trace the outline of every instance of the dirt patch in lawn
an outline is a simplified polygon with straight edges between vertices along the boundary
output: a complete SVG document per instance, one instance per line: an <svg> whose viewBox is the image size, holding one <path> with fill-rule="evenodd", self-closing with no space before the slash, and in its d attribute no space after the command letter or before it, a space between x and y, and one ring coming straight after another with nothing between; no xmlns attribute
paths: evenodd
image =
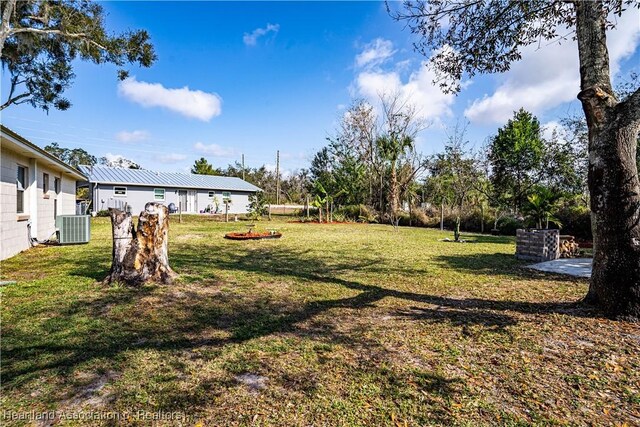
<svg viewBox="0 0 640 427"><path fill-rule="evenodd" d="M105 406L111 401L113 396L106 390L107 386L115 381L119 378L119 374L113 371L108 371L100 374L76 374L75 378L83 384L76 387L72 396L62 402L62 408L78 408L88 406L94 408L100 408Z"/></svg>

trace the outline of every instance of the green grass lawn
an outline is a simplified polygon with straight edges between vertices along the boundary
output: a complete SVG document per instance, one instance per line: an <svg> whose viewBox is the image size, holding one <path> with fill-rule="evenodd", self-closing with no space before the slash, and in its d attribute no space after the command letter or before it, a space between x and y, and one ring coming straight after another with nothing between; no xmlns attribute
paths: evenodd
<svg viewBox="0 0 640 427"><path fill-rule="evenodd" d="M172 286L149 285L139 288L101 286L110 266L111 244L109 219L94 219L90 245L36 248L1 263L2 279L18 281L2 289L2 394L0 411L47 411L178 412L192 417L185 425L372 425L495 425L564 424L631 425L640 423L640 325L604 319L587 307L574 303L586 293L587 281L527 271L514 257L514 241L506 237L464 236L476 243L449 243L438 240L450 235L436 230L375 225L327 225L262 222L259 227L275 227L284 234L283 239L242 242L223 240L225 231L245 231L246 225L186 217L183 223L171 222L169 262L181 278ZM148 425L150 421L130 417L128 424ZM62 420L62 424L83 424L87 422ZM29 423L3 420L2 425Z"/></svg>

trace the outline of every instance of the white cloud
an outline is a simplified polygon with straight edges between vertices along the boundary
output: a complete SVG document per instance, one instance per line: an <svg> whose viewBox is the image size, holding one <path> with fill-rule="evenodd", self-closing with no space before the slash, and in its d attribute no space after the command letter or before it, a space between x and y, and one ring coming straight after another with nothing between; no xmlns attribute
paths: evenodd
<svg viewBox="0 0 640 427"><path fill-rule="evenodd" d="M542 135L544 139L550 140L555 132L559 138L563 139L564 134L565 130L563 126L558 121L552 120L542 125Z"/></svg>
<svg viewBox="0 0 640 427"><path fill-rule="evenodd" d="M133 161L127 158L120 154L106 153L104 157L106 158L107 162L106 166L113 167L129 168L130 166L139 165Z"/></svg>
<svg viewBox="0 0 640 427"><path fill-rule="evenodd" d="M391 41L380 38L378 38L367 44L362 52L356 56L355 60L357 67L372 67L380 65L390 59L396 51L393 48L393 44Z"/></svg>
<svg viewBox="0 0 640 427"><path fill-rule="evenodd" d="M133 131L121 131L116 134L116 138L118 141L127 143L143 141L150 139L150 132L143 130L135 130Z"/></svg>
<svg viewBox="0 0 640 427"><path fill-rule="evenodd" d="M423 61L412 70L408 61L404 60L384 66L392 57L395 51L391 42L387 40L378 39L366 46L364 51L356 56L356 63L361 63L366 65L356 76L351 88L354 95L362 97L375 107L379 107L381 96L398 94L403 99L416 107L417 113L422 119L437 123L445 116L451 116L451 107L455 100L455 96L451 94L444 94L433 82L436 74L427 65L428 61ZM373 47L378 46L378 54L369 53ZM403 79L404 70L410 71L409 76Z"/></svg>
<svg viewBox="0 0 640 427"><path fill-rule="evenodd" d="M221 114L221 108L222 100L220 96L215 93L209 93L198 90L191 90L186 86L182 88L165 88L161 83L150 83L138 81L133 77L120 82L118 89L120 94L128 99L145 107L161 107L176 112L185 116L204 121L208 121L212 118Z"/></svg>
<svg viewBox="0 0 640 427"><path fill-rule="evenodd" d="M290 177L293 175L294 171L290 169L283 169L281 165L280 168L280 174L281 178L285 179ZM275 174L276 170L276 165L271 163L265 163L264 166L266 170Z"/></svg>
<svg viewBox="0 0 640 427"><path fill-rule="evenodd" d="M266 35L271 32L275 34L278 32L280 27L279 24L269 24L264 28L258 28L254 30L250 33L244 33L243 40L244 44L248 46L256 46L258 38Z"/></svg>
<svg viewBox="0 0 640 427"><path fill-rule="evenodd" d="M117 162L124 159L126 158L124 156L120 154L106 153L104 157L106 158L108 162Z"/></svg>
<svg viewBox="0 0 640 427"><path fill-rule="evenodd" d="M432 70L426 68L427 61L422 61L418 68L412 71L407 80L403 81L398 71L383 71L379 70L365 71L358 74L355 81L355 87L358 95L364 97L373 105L379 105L380 96L398 94L409 103L416 107L418 115L424 119L437 122L444 116L452 115L451 107L455 99L454 95L443 93L438 86L432 83L435 76Z"/></svg>
<svg viewBox="0 0 640 427"><path fill-rule="evenodd" d="M395 68L399 71L404 71L408 70L413 62L411 59L406 59L408 60L403 60L398 62L395 64Z"/></svg>
<svg viewBox="0 0 640 427"><path fill-rule="evenodd" d="M186 159L188 157L187 156L183 154L173 153L168 153L170 154L165 154L157 156L156 159L159 162L164 164L168 164L177 163Z"/></svg>
<svg viewBox="0 0 640 427"><path fill-rule="evenodd" d="M198 141L194 146L194 150L200 153L210 155L216 157L233 157L238 154L236 150L232 148L227 147L223 147L217 144L212 144L206 145Z"/></svg>
<svg viewBox="0 0 640 427"><path fill-rule="evenodd" d="M474 100L465 111L465 116L473 122L486 124L503 123L511 117L514 111L522 107L538 115L563 103L575 100L580 86L578 54L576 42L570 39L562 42L540 47L536 44L525 47L522 51L522 60L512 64L511 70L502 75L500 79L502 82L492 94L487 94L482 98ZM632 8L618 20L617 28L607 33L611 72L613 76L620 70L620 62L631 55L636 49L640 36L640 26L637 25L640 13Z"/></svg>

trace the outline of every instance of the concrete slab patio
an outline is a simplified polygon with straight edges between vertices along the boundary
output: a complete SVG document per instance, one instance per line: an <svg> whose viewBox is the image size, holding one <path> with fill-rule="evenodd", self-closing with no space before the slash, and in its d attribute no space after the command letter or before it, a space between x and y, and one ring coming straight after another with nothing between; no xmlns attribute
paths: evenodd
<svg viewBox="0 0 640 427"><path fill-rule="evenodd" d="M561 274L565 274L579 277L590 278L592 267L592 258L573 258L569 259L560 259L538 263L526 266L528 268L546 272Z"/></svg>

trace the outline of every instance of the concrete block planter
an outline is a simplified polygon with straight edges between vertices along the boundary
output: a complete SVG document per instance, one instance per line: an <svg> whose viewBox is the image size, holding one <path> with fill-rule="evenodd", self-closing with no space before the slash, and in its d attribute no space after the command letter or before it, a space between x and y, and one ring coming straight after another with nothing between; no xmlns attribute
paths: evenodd
<svg viewBox="0 0 640 427"><path fill-rule="evenodd" d="M518 229L516 233L516 258L531 261L540 262L558 259L560 256L560 231L549 229Z"/></svg>

